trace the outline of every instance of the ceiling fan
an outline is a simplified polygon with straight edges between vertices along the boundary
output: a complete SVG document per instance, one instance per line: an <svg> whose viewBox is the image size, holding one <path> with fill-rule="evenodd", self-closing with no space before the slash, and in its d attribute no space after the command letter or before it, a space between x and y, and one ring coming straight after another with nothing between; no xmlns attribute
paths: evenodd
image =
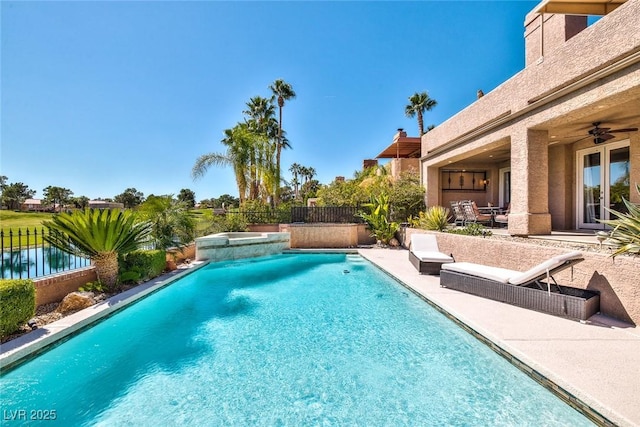
<svg viewBox="0 0 640 427"><path fill-rule="evenodd" d="M583 139L592 137L595 144L599 144L616 137L612 133L626 133L636 131L639 129L637 128L631 128L613 129L605 127L600 127L601 122L594 122L593 124L594 128L588 131L589 136L585 136Z"/></svg>

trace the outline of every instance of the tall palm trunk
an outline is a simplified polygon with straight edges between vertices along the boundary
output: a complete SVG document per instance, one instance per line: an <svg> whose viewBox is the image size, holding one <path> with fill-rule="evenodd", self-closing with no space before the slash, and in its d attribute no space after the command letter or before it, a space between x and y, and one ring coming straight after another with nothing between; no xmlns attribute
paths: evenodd
<svg viewBox="0 0 640 427"><path fill-rule="evenodd" d="M284 100L282 96L279 96L278 99L279 112L278 131L278 140L276 154L276 185L274 199L275 205L279 204L280 200L280 192L281 170L281 164L282 136L282 109L284 105Z"/></svg>
<svg viewBox="0 0 640 427"><path fill-rule="evenodd" d="M114 289L118 278L118 253L113 251L109 252L101 252L93 256L92 260L94 264L97 276L99 281L106 285L107 289Z"/></svg>

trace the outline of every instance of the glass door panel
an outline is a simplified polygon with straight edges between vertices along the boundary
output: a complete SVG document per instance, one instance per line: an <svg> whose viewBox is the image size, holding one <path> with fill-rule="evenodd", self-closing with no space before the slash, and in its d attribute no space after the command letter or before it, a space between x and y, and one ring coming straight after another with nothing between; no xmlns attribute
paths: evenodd
<svg viewBox="0 0 640 427"><path fill-rule="evenodd" d="M616 149L609 151L609 177L608 181L609 197L609 209L624 213L628 212L623 202L623 198L628 201L630 197L630 163L629 146ZM615 214L608 212L613 220L616 216Z"/></svg>
<svg viewBox="0 0 640 427"><path fill-rule="evenodd" d="M629 201L630 193L630 153L628 140L577 151L578 171L578 195L577 224L578 228L596 229L606 229L605 225L599 222L600 219L612 219L616 217L610 210L626 213L626 208L623 202L623 198Z"/></svg>
<svg viewBox="0 0 640 427"><path fill-rule="evenodd" d="M601 206L601 177L602 173L601 162L601 152L594 153L583 155L582 180L582 190L583 194L582 213L582 226L585 227L599 225L597 220L602 218Z"/></svg>

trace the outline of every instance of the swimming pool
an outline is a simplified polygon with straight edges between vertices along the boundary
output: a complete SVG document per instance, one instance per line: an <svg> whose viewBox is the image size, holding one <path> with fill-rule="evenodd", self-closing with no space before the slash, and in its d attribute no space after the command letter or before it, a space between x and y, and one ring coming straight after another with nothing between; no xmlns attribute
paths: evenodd
<svg viewBox="0 0 640 427"><path fill-rule="evenodd" d="M378 269L358 256L341 254L298 254L210 264L122 311L51 350L5 374L1 380L4 415L20 414L42 416L53 411L58 425L413 425L590 425L589 421Z"/></svg>

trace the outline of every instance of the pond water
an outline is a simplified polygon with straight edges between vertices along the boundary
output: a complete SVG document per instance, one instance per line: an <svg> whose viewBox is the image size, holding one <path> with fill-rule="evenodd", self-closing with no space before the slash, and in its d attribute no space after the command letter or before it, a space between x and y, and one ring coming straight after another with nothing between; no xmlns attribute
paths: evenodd
<svg viewBox="0 0 640 427"><path fill-rule="evenodd" d="M10 251L6 249L2 249L0 261L0 278L4 279L33 278L58 273L64 271L76 269L90 265L90 260L85 258L75 256L65 253L58 249L53 247L40 247L34 248Z"/></svg>

